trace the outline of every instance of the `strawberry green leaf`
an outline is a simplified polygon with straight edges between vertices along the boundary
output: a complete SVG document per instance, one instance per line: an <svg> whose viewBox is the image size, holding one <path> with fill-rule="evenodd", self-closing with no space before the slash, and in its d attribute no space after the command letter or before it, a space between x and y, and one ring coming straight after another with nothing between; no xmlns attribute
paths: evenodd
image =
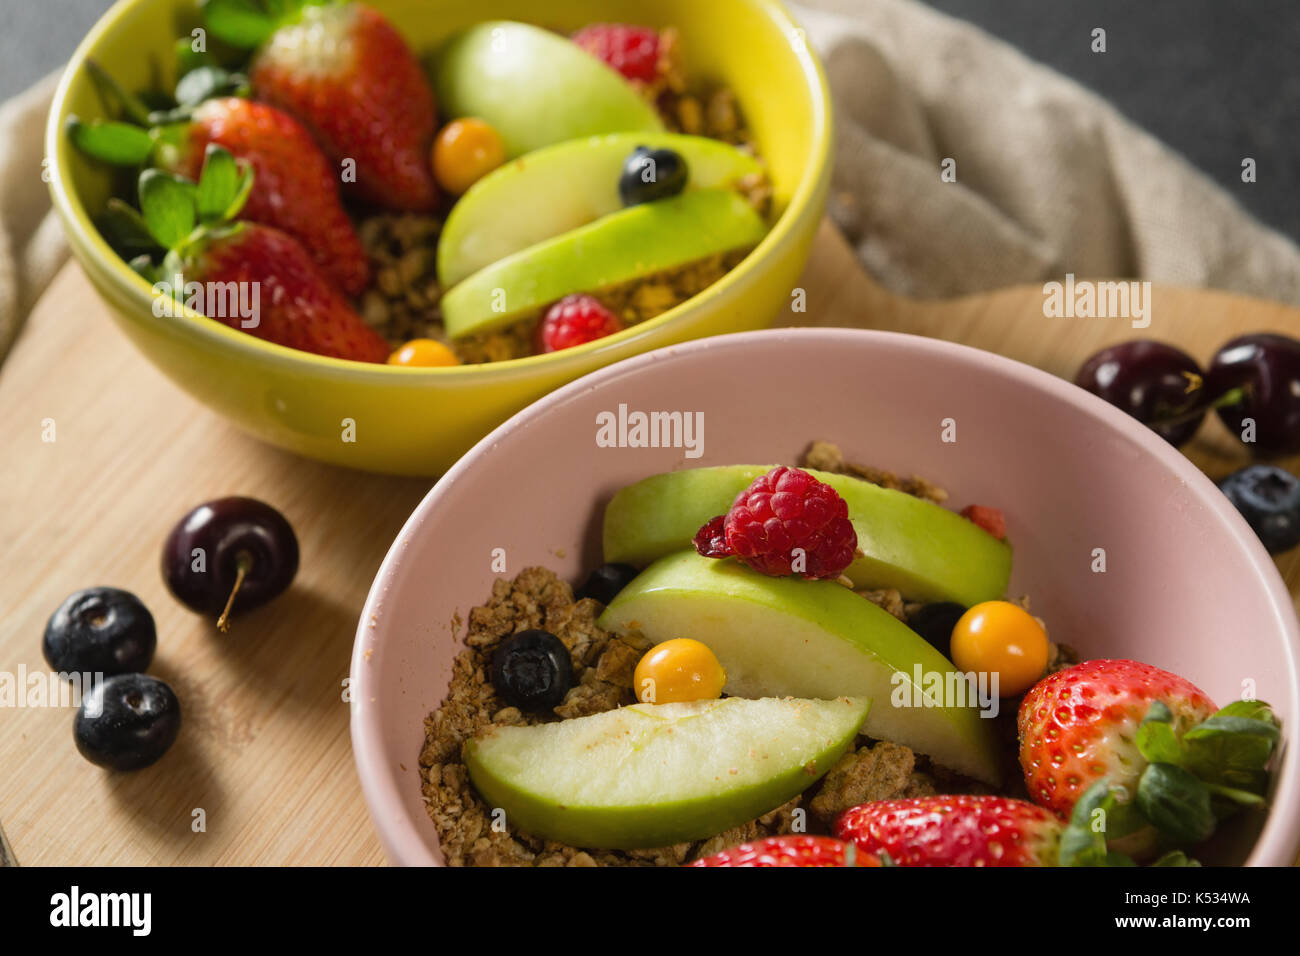
<svg viewBox="0 0 1300 956"><path fill-rule="evenodd" d="M240 189L241 173L231 152L215 144L209 144L206 150L204 163L197 186L196 197L197 212L200 221L206 222L223 218Z"/></svg>
<svg viewBox="0 0 1300 956"><path fill-rule="evenodd" d="M102 162L120 166L137 166L143 163L152 152L154 143L149 133L141 127L121 122L96 120L89 123L83 122L74 116L70 116L65 127L70 140L79 151Z"/></svg>
<svg viewBox="0 0 1300 956"><path fill-rule="evenodd" d="M112 198L107 201L105 211L95 218L95 223L101 235L123 259L129 260L142 253L153 253L159 246L138 211L120 199Z"/></svg>
<svg viewBox="0 0 1300 956"><path fill-rule="evenodd" d="M1153 867L1201 867L1200 863L1180 850L1173 850L1164 854L1149 865Z"/></svg>
<svg viewBox="0 0 1300 956"><path fill-rule="evenodd" d="M185 75L202 66L213 66L217 65L213 56L207 50L199 51L194 50L194 40L188 36L179 38L175 42L175 49L178 66L178 75Z"/></svg>
<svg viewBox="0 0 1300 956"><path fill-rule="evenodd" d="M156 169L147 169L140 175L138 189L142 215L150 233L165 249L172 249L181 243L193 230L196 222L195 207L195 185L188 181L162 172Z"/></svg>
<svg viewBox="0 0 1300 956"><path fill-rule="evenodd" d="M131 259L128 264L139 275L152 285L158 281L158 271L152 260L151 256L147 254L140 254Z"/></svg>
<svg viewBox="0 0 1300 956"><path fill-rule="evenodd" d="M116 103L131 121L141 126L151 126L149 119L151 109L142 99L128 92L122 87L94 60L86 60L86 66L93 82L103 99Z"/></svg>
<svg viewBox="0 0 1300 956"><path fill-rule="evenodd" d="M240 178L233 197L220 217L224 220L232 220L237 217L247 201L254 184L254 173L250 165L240 162Z"/></svg>
<svg viewBox="0 0 1300 956"><path fill-rule="evenodd" d="M1164 763L1151 763L1145 770L1138 784L1136 804L1146 819L1167 837L1181 843L1197 843L1209 837L1214 831L1216 819L1211 807L1210 792L1205 783L1188 771L1178 766Z"/></svg>
<svg viewBox="0 0 1300 956"><path fill-rule="evenodd" d="M222 41L238 48L248 49L260 46L277 27L277 20L271 16L261 7L248 0L202 0L201 7L204 23L212 34Z"/></svg>
<svg viewBox="0 0 1300 956"><path fill-rule="evenodd" d="M192 70L185 74L177 84L175 92L177 102L183 107L194 107L206 100L221 95L246 92L247 78L241 74L229 72L219 66L205 65Z"/></svg>

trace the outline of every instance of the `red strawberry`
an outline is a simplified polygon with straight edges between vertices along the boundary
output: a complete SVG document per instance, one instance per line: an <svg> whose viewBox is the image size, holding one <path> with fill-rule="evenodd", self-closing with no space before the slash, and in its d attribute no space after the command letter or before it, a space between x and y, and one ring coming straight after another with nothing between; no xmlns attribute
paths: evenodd
<svg viewBox="0 0 1300 956"><path fill-rule="evenodd" d="M308 126L338 170L346 160L354 160L357 189L364 198L394 209L416 212L433 212L438 200L429 159L436 124L435 99L420 63L397 30L378 11L358 3L308 5L271 31L253 58L250 74L254 95L291 113ZM217 35L217 20L208 20Z"/></svg>
<svg viewBox="0 0 1300 956"><path fill-rule="evenodd" d="M188 132L188 144L170 170L197 181L208 143L216 143L251 165L255 175L254 186L240 218L275 227L301 242L327 276L348 295L359 295L369 283L369 263L355 230L338 197L339 176L304 127L288 114L265 104L232 97L208 100L195 110Z"/></svg>
<svg viewBox="0 0 1300 956"><path fill-rule="evenodd" d="M369 261L338 197L339 177L306 129L288 114L267 105L236 97L218 97L167 115L164 126L152 125L160 118L135 97L121 89L102 69L91 63L92 75L100 86L111 91L132 121L150 129L115 122L69 125L73 142L90 156L112 164L137 166L151 159L162 169L197 181L209 145L215 143L250 165L257 176L240 218L279 228L301 242L334 283L349 295L358 295L369 282Z"/></svg>
<svg viewBox="0 0 1300 956"><path fill-rule="evenodd" d="M386 342L361 319L296 240L274 228L249 222L229 222L251 191L253 174L248 165L239 166L227 150L211 144L198 185L153 168L142 172L138 184L141 214L122 206L154 240L168 251L160 267L137 261L132 265L155 282L155 313L171 314L167 293L187 302L208 317L271 342L322 355L367 362L385 362L389 353ZM196 291L203 290L203 299L193 302Z"/></svg>
<svg viewBox="0 0 1300 956"><path fill-rule="evenodd" d="M936 796L873 802L846 810L835 823L835 835L870 854L887 853L893 864L901 866L985 866L989 867L1056 866L1063 826L1050 812L1029 802L996 796Z"/></svg>
<svg viewBox="0 0 1300 956"><path fill-rule="evenodd" d="M688 864L694 867L813 867L882 866L882 860L874 854L858 852L854 845L827 837L803 835L791 835L766 838L752 843L742 844Z"/></svg>
<svg viewBox="0 0 1300 956"><path fill-rule="evenodd" d="M1048 676L1029 690L1018 711L1020 760L1030 798L1067 818L1081 795L1098 780L1107 779L1111 787L1122 787L1131 798L1148 763L1137 743L1137 729L1157 701L1168 707L1176 739L1212 715L1216 708L1208 696L1187 680L1153 666L1129 660L1090 660Z"/></svg>
<svg viewBox="0 0 1300 956"><path fill-rule="evenodd" d="M961 511L961 516L966 518L999 540L1006 540L1006 523L1003 513L997 508L973 504L968 506Z"/></svg>
<svg viewBox="0 0 1300 956"><path fill-rule="evenodd" d="M259 310L257 326L243 329L239 317L209 316L264 340L315 354L364 362L384 363L391 351L385 341L359 317L298 242L284 232L252 223L242 223L225 232L216 234L188 259L183 269L186 280L207 283L257 283Z"/></svg>
<svg viewBox="0 0 1300 956"><path fill-rule="evenodd" d="M587 26L572 36L573 42L618 71L627 79L647 84L653 82L657 77L660 49L660 37L658 32L652 28L620 24L599 23Z"/></svg>

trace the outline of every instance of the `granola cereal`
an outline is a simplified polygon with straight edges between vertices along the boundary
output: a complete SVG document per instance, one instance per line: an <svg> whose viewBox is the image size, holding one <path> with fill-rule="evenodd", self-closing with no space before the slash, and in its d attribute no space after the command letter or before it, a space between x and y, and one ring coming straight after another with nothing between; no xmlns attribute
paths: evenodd
<svg viewBox="0 0 1300 956"><path fill-rule="evenodd" d="M836 811L854 804L853 795L870 792L877 799L935 793L927 762L903 746L860 737L821 784L754 820L703 841L650 850L587 850L493 826L492 812L471 786L462 758L463 743L493 725L513 725L586 716L635 703L631 673L649 643L637 635L615 636L595 626L603 606L591 599L575 600L571 587L546 568L526 568L512 581L496 580L489 602L470 611L464 649L455 660L446 700L425 719L425 742L419 758L422 793L449 866L677 866L739 842L800 831L825 832ZM504 704L495 693L488 677L492 652L505 636L532 628L543 628L555 634L569 649L577 683L551 715L539 718Z"/></svg>
<svg viewBox="0 0 1300 956"><path fill-rule="evenodd" d="M635 632L615 636L595 624L604 606L592 599L575 599L571 586L544 567L525 568L513 581L497 580L487 603L469 612L464 648L456 659L446 699L425 721L426 740L419 759L423 795L449 866L677 866L743 842L795 832L828 833L837 815L865 802L939 794L994 793L993 788L943 768L903 745L860 735L823 778L801 794L756 819L697 842L650 850L607 850L575 847L494 825L491 812L470 784L463 760L464 743L492 726L528 724L593 715L635 703L632 674L650 642ZM544 716L526 714L498 699L489 678L492 653L504 637L533 628L545 629L558 637L570 654L575 683L560 704ZM885 470L848 462L836 444L816 440L801 458L800 465L856 477L939 504L947 499L947 491L917 476L901 478ZM995 721L1007 786L1000 792L1023 796L1015 729L1016 700L1005 700ZM860 590L855 592L906 623L923 605L906 601L897 589ZM1049 672L1077 662L1079 655L1067 645L1052 644ZM1027 596L1017 602L1028 611Z"/></svg>

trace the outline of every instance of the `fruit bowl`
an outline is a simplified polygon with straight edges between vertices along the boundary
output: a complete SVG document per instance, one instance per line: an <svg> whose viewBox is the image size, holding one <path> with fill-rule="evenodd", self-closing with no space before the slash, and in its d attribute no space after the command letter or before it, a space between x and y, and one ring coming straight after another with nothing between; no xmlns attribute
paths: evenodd
<svg viewBox="0 0 1300 956"><path fill-rule="evenodd" d="M351 664L352 738L362 787L382 843L394 864L441 864L437 837L422 800L419 763L424 717L443 702L469 610L490 593L494 579L540 564L576 584L602 560L602 512L616 490L654 474L701 466L794 460L814 438L837 441L850 459L923 476L949 489L953 501L984 501L1002 508L1016 555L1008 595L1029 594L1055 640L1071 644L1087 658L1130 658L1175 671L1222 703L1241 697L1252 680L1258 698L1272 704L1287 736L1300 718L1300 633L1289 596L1268 554L1222 494L1178 452L1120 411L1068 383L1025 365L970 348L901 334L842 330L774 330L733 335L668 347L597 372L539 401L483 439L426 497L398 536L381 568L361 617ZM1287 866L1300 848L1300 765L1285 749L1277 759L1270 810L1261 829L1229 828L1217 836L1216 861ZM639 411L702 412L705 428L698 458L679 447L602 447L597 441L598 415ZM1096 572L1096 548L1105 551L1105 572Z"/></svg>
<svg viewBox="0 0 1300 956"><path fill-rule="evenodd" d="M555 388L604 365L658 347L725 332L758 328L770 323L796 284L824 206L829 182L830 106L824 75L794 24L774 0L719 0L705 4L677 0L649 6L628 0L571 0L546 5L545 25L570 29L599 19L676 26L691 55L692 70L732 87L745 111L772 179L775 213L771 230L740 264L707 289L671 310L615 335L559 352L483 365L446 368L403 368L342 361L273 345L184 309L175 317L155 315L151 286L113 252L90 220L111 193L111 176L74 151L63 131L70 114L90 121L106 114L84 64L93 59L130 90L170 83L174 40L199 25L195 0L120 0L97 24L74 53L56 93L47 128L50 189L74 254L125 334L169 378L255 436L300 454L335 464L394 474L440 475L479 438L517 410ZM494 0L477 6L416 0L373 0L421 55L458 30L488 18L536 20L536 5L518 0Z"/></svg>

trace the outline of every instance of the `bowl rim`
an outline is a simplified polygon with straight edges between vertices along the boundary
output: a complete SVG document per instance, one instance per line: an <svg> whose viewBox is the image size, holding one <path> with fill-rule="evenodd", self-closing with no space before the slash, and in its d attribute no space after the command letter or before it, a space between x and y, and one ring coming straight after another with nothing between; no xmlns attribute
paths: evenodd
<svg viewBox="0 0 1300 956"><path fill-rule="evenodd" d="M800 221L814 205L822 182L829 179L832 146L831 97L825 70L802 29L779 0L739 0L791 38L792 53L800 67L810 99L812 131L807 163L785 209L744 259L710 286L664 313L599 340L557 352L489 363L430 368L412 368L332 358L279 345L239 331L185 307L171 321L184 321L187 333L199 342L233 351L238 357L270 363L286 371L318 373L338 381L393 384L405 378L413 383L476 384L510 379L550 367L572 367L604 352L620 350L631 342L708 307L754 271L795 242ZM60 75L45 127L45 153L49 161L49 191L73 251L89 272L98 270L123 300L135 309L152 310L152 286L115 253L92 222L90 213L72 185L69 172L72 147L65 133L70 89L99 44L116 29L129 10L149 0L116 0L80 42Z"/></svg>
<svg viewBox="0 0 1300 956"><path fill-rule="evenodd" d="M578 397L681 356L703 351L743 351L751 345L808 339L830 350L875 342L962 362L1035 391L1135 443L1188 488L1245 551L1271 605L1288 663L1288 679L1294 709L1300 709L1300 626L1291 597L1276 566L1251 528L1212 481L1180 452L1129 415L1074 384L1028 364L966 345L905 333L839 328L784 328L719 335L668 346L622 360L569 383L518 412L482 439L434 484L399 531L376 574L359 619L350 666L352 700L349 724L355 763L371 819L389 860L396 865L438 865L404 807L399 775L383 758L383 737L373 709L361 703L379 696L373 669L365 666L367 649L374 646L375 629L366 625L376 614L408 549L404 545L440 507L442 497L515 433L540 425L551 412ZM1284 737L1283 758L1276 772L1273 803L1245 865L1290 866L1300 851L1300 754L1288 756Z"/></svg>

